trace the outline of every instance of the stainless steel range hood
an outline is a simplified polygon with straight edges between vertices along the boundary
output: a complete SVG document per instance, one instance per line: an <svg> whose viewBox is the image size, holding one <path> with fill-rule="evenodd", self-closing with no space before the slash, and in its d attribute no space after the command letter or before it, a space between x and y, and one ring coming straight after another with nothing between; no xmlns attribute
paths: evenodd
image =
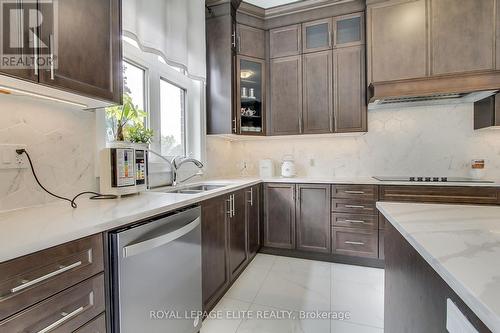
<svg viewBox="0 0 500 333"><path fill-rule="evenodd" d="M394 81L372 83L369 88L369 109L398 107L428 105L447 104L472 103L495 94L500 88L500 75L497 73L477 73L461 75L447 76L440 76Z"/></svg>

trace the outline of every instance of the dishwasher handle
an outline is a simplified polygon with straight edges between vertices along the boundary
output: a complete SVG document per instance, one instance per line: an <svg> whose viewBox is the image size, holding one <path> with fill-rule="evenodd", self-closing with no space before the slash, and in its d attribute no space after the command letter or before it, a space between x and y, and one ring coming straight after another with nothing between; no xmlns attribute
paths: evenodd
<svg viewBox="0 0 500 333"><path fill-rule="evenodd" d="M127 258L153 249L167 244L187 234L193 230L200 225L201 219L202 218L198 217L189 223L178 229L169 233L156 237L142 242L129 245L123 248L123 258Z"/></svg>

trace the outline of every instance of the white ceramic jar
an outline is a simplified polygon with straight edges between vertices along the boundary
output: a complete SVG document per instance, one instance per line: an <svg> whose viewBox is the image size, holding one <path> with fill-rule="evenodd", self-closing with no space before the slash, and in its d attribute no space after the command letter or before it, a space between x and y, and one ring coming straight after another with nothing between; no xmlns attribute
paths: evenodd
<svg viewBox="0 0 500 333"><path fill-rule="evenodd" d="M288 178L295 177L296 175L296 168L293 157L289 155L285 156L284 156L281 168L281 173L282 177Z"/></svg>

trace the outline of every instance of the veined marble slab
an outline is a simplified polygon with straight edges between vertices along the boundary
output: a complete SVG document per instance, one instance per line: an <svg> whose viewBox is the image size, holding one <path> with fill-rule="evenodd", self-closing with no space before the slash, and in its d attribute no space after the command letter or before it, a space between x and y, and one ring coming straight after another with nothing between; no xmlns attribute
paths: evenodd
<svg viewBox="0 0 500 333"><path fill-rule="evenodd" d="M377 202L377 208L386 218L461 298L478 317L494 332L500 332L500 207L492 206L463 206L455 205L399 203Z"/></svg>
<svg viewBox="0 0 500 333"><path fill-rule="evenodd" d="M214 184L230 184L226 187L192 195L171 193L147 192L114 200L89 200L83 197L77 200L78 208L74 209L66 202L58 202L16 210L0 212L0 262L6 261L84 237L122 226L143 219L195 204L208 199L260 183L259 179L243 179L239 180L223 180L213 181Z"/></svg>

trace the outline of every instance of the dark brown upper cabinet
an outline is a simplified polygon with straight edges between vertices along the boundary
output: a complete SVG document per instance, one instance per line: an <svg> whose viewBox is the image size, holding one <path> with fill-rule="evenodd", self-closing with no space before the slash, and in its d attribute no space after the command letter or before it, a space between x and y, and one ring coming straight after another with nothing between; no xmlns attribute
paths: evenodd
<svg viewBox="0 0 500 333"><path fill-rule="evenodd" d="M264 246L269 247L291 249L295 249L295 189L297 187L293 184L264 184L264 228L263 232L264 238Z"/></svg>
<svg viewBox="0 0 500 333"><path fill-rule="evenodd" d="M32 34L28 33L22 33L22 31L29 31L29 20L25 20L23 16L7 17L10 11L5 9L15 9L20 11L23 13L27 13L31 7L32 1L24 1L20 0L15 2L3 4L4 7L2 12L3 16L0 24L4 25L9 22L9 19L15 21L10 24L23 28L18 31L18 34L13 36L13 32L10 32L10 36L6 35L9 31L8 27L4 26L2 28L4 35L0 36L4 42L11 40L8 38L15 38L18 46L15 51L15 52L23 57L36 57L37 53L32 40L30 40ZM30 68L16 69L0 67L0 74L5 74L13 77L35 82L38 82L39 69L34 66L30 67ZM33 28L38 36L39 34L39 27ZM2 50L2 54L4 54L5 50Z"/></svg>
<svg viewBox="0 0 500 333"><path fill-rule="evenodd" d="M467 0L430 0L431 49L431 74L435 75L486 70L493 70L495 66L495 34L496 0L471 1Z"/></svg>
<svg viewBox="0 0 500 333"><path fill-rule="evenodd" d="M80 93L91 97L95 97L120 103L122 91L121 40L121 0L64 0L58 2L57 17L52 20L53 12L47 13L42 10L44 20L41 25L41 35L43 40L48 41L48 46L51 54L57 52L57 57L54 65L50 69L40 70L40 83L63 89ZM52 22L57 22L59 27L56 37L53 32L54 28Z"/></svg>
<svg viewBox="0 0 500 333"><path fill-rule="evenodd" d="M231 279L238 275L244 267L245 264L248 258L247 248L246 203L246 194L244 190L239 191L231 194L231 201L232 213L228 217L229 245L229 258Z"/></svg>
<svg viewBox="0 0 500 333"><path fill-rule="evenodd" d="M333 50L333 69L334 75L333 90L333 108L335 123L335 132L341 133L350 132L362 132L367 131L367 115L366 92L365 49L364 45L360 45Z"/></svg>
<svg viewBox="0 0 500 333"><path fill-rule="evenodd" d="M119 104L122 102L122 56L121 33L121 0L90 0L86 1L72 0L62 0L57 2L57 11L51 6L37 6L41 13L39 17L43 19L36 29L40 40L37 45L34 40L29 41L31 34L24 33L23 47L19 50L23 55L38 57L51 58L53 62L47 61L47 66L32 66L32 68L17 70L0 70L0 73L22 79L40 83L49 87L98 100ZM21 1L15 5L20 9L26 9L26 2ZM23 21L28 25L28 19ZM42 3L47 4L47 0ZM24 30L28 30L27 25Z"/></svg>
<svg viewBox="0 0 500 333"><path fill-rule="evenodd" d="M428 45L427 39L428 31L426 20L426 13L428 9L427 0L407 1L396 0L383 2L372 5L367 8L367 39L368 61L368 74L369 82L378 82L423 77L428 73L427 51Z"/></svg>
<svg viewBox="0 0 500 333"><path fill-rule="evenodd" d="M272 29L269 31L270 37L270 57L273 58L298 55L301 53L301 24L296 24L294 25Z"/></svg>
<svg viewBox="0 0 500 333"><path fill-rule="evenodd" d="M297 249L307 251L329 253L331 244L330 219L331 185L305 184L299 184L297 187L297 196L296 209L297 219L296 223L297 243Z"/></svg>
<svg viewBox="0 0 500 333"><path fill-rule="evenodd" d="M333 70L332 65L332 51L328 51L316 52L303 55L303 87L302 91L303 97L303 133L306 134L328 133L333 132L332 83Z"/></svg>
<svg viewBox="0 0 500 333"><path fill-rule="evenodd" d="M324 19L305 23L302 24L302 43L303 41L302 49L303 53L316 52L330 49L332 46L332 18L328 18Z"/></svg>
<svg viewBox="0 0 500 333"><path fill-rule="evenodd" d="M271 60L270 71L271 97L270 95L271 115L271 135L289 135L301 133L302 129L302 56L296 56L277 58Z"/></svg>
<svg viewBox="0 0 500 333"><path fill-rule="evenodd" d="M266 79L266 64L265 60L244 56L237 56L237 65L236 76L237 86L236 106L235 115L237 120L236 127L237 125L236 133L247 135L266 135L266 114L265 110L266 102L265 98L266 92L265 77Z"/></svg>
<svg viewBox="0 0 500 333"><path fill-rule="evenodd" d="M207 134L237 134L237 119L236 92L237 88L236 67L236 56L237 38L235 14L235 10L230 3L226 3L210 7L211 11L206 14L206 34L207 56L206 60L207 70L206 104L207 112Z"/></svg>
<svg viewBox="0 0 500 333"><path fill-rule="evenodd" d="M237 26L237 44L238 54L242 55L261 59L265 59L265 34L264 30L245 25L239 24Z"/></svg>
<svg viewBox="0 0 500 333"><path fill-rule="evenodd" d="M334 32L333 45L335 48L340 47L346 47L364 44L365 42L365 35L364 12L362 13L357 13L335 17L334 16L333 23L333 30Z"/></svg>

